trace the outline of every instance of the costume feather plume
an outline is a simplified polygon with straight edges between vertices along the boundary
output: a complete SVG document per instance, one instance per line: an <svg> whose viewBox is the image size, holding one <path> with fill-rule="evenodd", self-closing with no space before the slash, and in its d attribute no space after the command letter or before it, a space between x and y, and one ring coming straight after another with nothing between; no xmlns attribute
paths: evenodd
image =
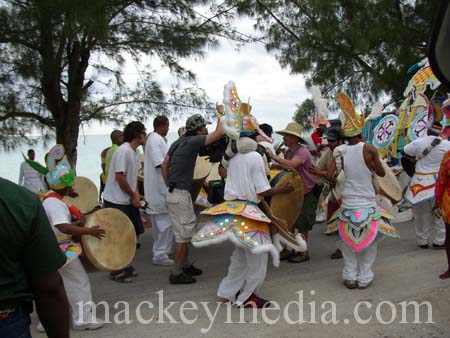
<svg viewBox="0 0 450 338"><path fill-rule="evenodd" d="M372 107L372 108L371 112L367 118L367 120L371 119L375 119L381 116L382 114L383 107L381 103L380 102L376 102Z"/></svg>
<svg viewBox="0 0 450 338"><path fill-rule="evenodd" d="M319 124L324 124L328 126L329 126L328 117L328 110L327 103L326 99L323 98L319 87L317 86L312 86L311 88L312 98L316 109L315 110L315 115L313 123L313 127L314 127L318 128Z"/></svg>

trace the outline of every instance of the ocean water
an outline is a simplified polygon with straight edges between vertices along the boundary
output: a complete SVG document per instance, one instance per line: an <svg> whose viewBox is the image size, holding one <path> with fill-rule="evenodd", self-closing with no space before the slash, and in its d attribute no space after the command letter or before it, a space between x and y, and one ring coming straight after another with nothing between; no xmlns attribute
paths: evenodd
<svg viewBox="0 0 450 338"><path fill-rule="evenodd" d="M99 176L101 172L101 161L100 154L103 150L111 145L109 133L102 135L84 135L79 137L78 142L78 148L77 175L84 176L92 180L99 188ZM18 184L20 165L23 161L22 152L26 155L27 151L31 148L35 150L36 156L35 160L44 165L44 156L54 144L50 143L46 146L39 140L34 146L22 145L12 151L0 150L0 177L7 179ZM176 131L169 131L167 137L169 145L177 139L178 135ZM138 147L138 151L143 152L142 147Z"/></svg>
<svg viewBox="0 0 450 338"><path fill-rule="evenodd" d="M109 133L101 135L81 135L78 140L78 148L77 175L87 177L96 184L99 189L100 181L99 176L101 172L101 161L100 154L103 150L111 145ZM22 145L12 151L0 150L0 176L18 184L20 166L23 161L22 152L26 155L29 148L35 149L36 156L35 160L44 165L44 156L54 144L50 143L46 145L40 140L34 146ZM175 141L178 137L177 131L169 131L167 137L169 145ZM281 142L282 137L274 133L275 143ZM142 146L137 149L143 154Z"/></svg>

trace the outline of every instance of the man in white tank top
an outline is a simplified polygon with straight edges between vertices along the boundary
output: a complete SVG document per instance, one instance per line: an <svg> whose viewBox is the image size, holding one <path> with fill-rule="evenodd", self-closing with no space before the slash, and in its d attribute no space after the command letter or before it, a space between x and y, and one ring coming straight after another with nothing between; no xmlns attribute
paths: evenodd
<svg viewBox="0 0 450 338"><path fill-rule="evenodd" d="M364 117L356 115L352 106L349 112L342 108L347 113L343 127L344 135L348 142L348 146L336 148L334 153L338 175L342 169L345 175L344 187L342 193L342 206L330 219L326 232L330 233L337 230L342 240L342 251L344 262L342 274L345 286L350 289L358 288L363 289L371 285L374 275L372 267L377 255L377 237L378 233L393 237L398 237L396 229L391 226L389 221L390 215L377 206L375 190L372 183L373 172L382 178L385 174L377 149L372 145L364 143L361 135L364 124Z"/></svg>

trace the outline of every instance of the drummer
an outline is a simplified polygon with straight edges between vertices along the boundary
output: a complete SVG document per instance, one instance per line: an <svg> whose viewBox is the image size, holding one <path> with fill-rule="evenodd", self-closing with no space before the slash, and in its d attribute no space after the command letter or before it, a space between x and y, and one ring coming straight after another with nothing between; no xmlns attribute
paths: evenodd
<svg viewBox="0 0 450 338"><path fill-rule="evenodd" d="M50 151L47 161L47 165L49 172L46 176L46 180L50 189L43 198L43 206L56 237L59 239L75 236L79 237L87 235L93 236L100 239L105 236L105 231L98 226L90 228L81 227L85 224L85 217L74 206L69 207L63 200L69 189L73 184L75 176L73 170L69 167L67 163L60 163L55 166L55 152ZM62 277L71 308L73 327L76 330L93 330L102 327L102 323L97 322L92 311L92 297L91 288L88 276L78 257L77 257L61 268L60 267L59 272ZM44 328L39 323L38 330L42 332ZM82 304L83 308L79 308Z"/></svg>
<svg viewBox="0 0 450 338"><path fill-rule="evenodd" d="M146 141L146 131L145 127L141 122L133 121L126 125L123 132L124 142L116 151L112 157L108 173L105 190L103 195L104 201L104 207L118 209L125 213L133 223L137 237L144 232L139 210L141 197L137 188L137 181L138 171L140 164L140 159L136 150L140 145L144 145ZM122 283L131 283L131 277L138 276L135 270L131 265L120 271L112 272L109 277L115 281Z"/></svg>
<svg viewBox="0 0 450 338"><path fill-rule="evenodd" d="M295 225L299 232L304 236L306 241L308 237L308 233L312 228L315 223L317 206L322 188L317 184L318 180L317 176L313 175L309 171L313 164L313 160L311 155L307 148L302 145L307 143L302 136L302 127L297 122L290 122L284 130L276 132L283 136L284 143L288 148L284 158L281 158L268 149L267 152L268 156L278 164L272 165L272 168L294 168L299 174L303 180L304 186L304 201L300 215ZM287 259L291 263L299 263L309 261L310 258L308 252L293 254L285 251L280 255L280 259Z"/></svg>
<svg viewBox="0 0 450 338"><path fill-rule="evenodd" d="M192 237L195 233L196 219L190 192L192 187L193 177L196 159L202 147L210 144L221 138L224 134L222 125L218 121L215 131L209 135L206 126L208 124L202 116L198 114L194 114L187 119L186 124L186 132L175 142L171 146L161 166L161 169L164 180L169 189L166 198L167 207L172 221L176 244L175 249L175 267L169 278L170 283L175 284L189 284L197 282L194 277L199 275L203 272L188 261L188 247Z"/></svg>

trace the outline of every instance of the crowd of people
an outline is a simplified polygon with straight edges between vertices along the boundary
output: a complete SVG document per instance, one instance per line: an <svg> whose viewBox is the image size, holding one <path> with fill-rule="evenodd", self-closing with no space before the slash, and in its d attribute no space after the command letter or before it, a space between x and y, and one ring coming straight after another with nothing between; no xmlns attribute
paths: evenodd
<svg viewBox="0 0 450 338"><path fill-rule="evenodd" d="M127 124L123 131L115 130L111 133L112 146L101 151L102 167L100 197L105 208L115 208L126 214L134 225L136 236L143 234L142 213L149 214L153 233L152 264L173 267L168 279L171 284L193 284L203 271L190 260L189 249L191 245L199 247L228 240L235 244L227 274L219 284L217 295L239 306L260 308L270 306L270 301L259 296L259 291L265 280L269 254L277 267L281 259L291 263L304 263L311 259L307 249L308 235L315 223L320 200L327 196L327 233L338 236L336 251L330 257L334 259L344 258L342 275L345 287L364 289L371 285L374 277L372 267L377 255L377 243L380 236L398 237L397 231L391 224L392 216L377 205L377 190L372 183L374 175L384 176L385 172L377 148L364 142L359 115L345 115L342 126L328 128L320 123L310 136L316 146L312 151L307 145L302 127L297 122L291 122L283 129L275 132L283 138L283 147L275 147L272 138L273 128L267 123L259 124L250 113L251 107L243 102L239 111L234 112L242 122L237 128L238 138L231 139L220 118L213 132L208 133L207 122L200 114L190 116L176 141L169 147L166 137L171 123L166 116L156 116L153 121L153 131L148 134L145 125L137 121ZM30 322L31 300L33 296L40 319L39 331L46 330L49 337L68 337L69 311L74 330L97 329L103 325L94 317L88 304L92 297L88 275L78 257L68 260L57 247L62 238L93 236L101 240L106 232L100 227L85 228L86 217L63 201L63 197L71 192L75 174L68 163L61 158L62 149L55 147L46 157L46 175L39 174L32 165L35 155L33 150L28 151L28 159L21 165L19 183L21 187L1 178L0 212L3 226L8 226L9 237L1 236L0 265L3 286L0 295L0 335L9 330L26 330ZM417 243L420 248L446 249L449 267L439 278L450 279L450 141L438 137L435 124L429 128L429 135L405 146L404 153L417 159L416 171L405 197L413 206ZM201 212L211 217L203 227L198 227L198 212L191 191L197 156L207 154L207 147L225 137L230 139L217 171L224 181L223 202ZM276 227L284 224L259 202L276 195L290 194L294 188L288 183L271 187L270 170L292 171L303 181L303 202L299 216L294 225L276 233ZM131 283L138 273L131 264L123 269L110 273L110 279L120 283ZM138 172L143 163L144 195L138 191ZM84 301L83 318L79 318L77 303ZM145 150L142 164L137 150L141 145ZM223 113L223 106L217 109Z"/></svg>

